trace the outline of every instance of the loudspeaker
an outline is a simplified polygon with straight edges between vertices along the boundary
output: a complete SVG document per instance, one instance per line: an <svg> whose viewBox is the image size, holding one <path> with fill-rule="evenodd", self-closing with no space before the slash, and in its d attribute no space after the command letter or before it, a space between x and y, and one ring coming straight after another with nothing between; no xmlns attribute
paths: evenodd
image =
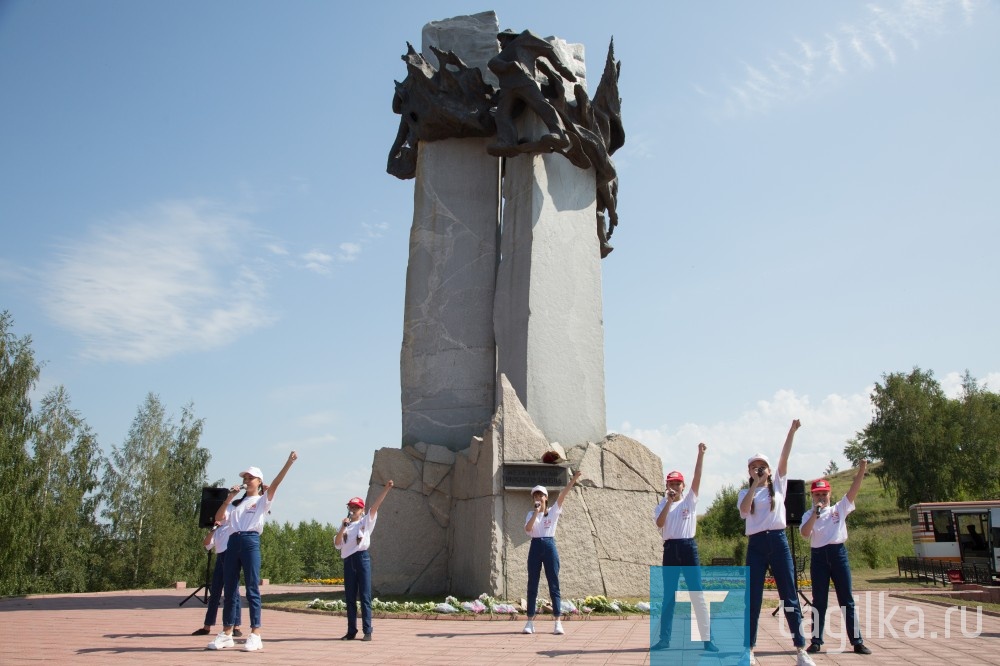
<svg viewBox="0 0 1000 666"><path fill-rule="evenodd" d="M787 524L796 526L801 525L803 515L805 511L805 484L804 480L792 479L788 479L784 504L785 506Z"/></svg>
<svg viewBox="0 0 1000 666"><path fill-rule="evenodd" d="M218 510L223 504L229 492L227 488L209 487L203 487L199 515L199 527L206 528L211 528L214 524L216 514Z"/></svg>

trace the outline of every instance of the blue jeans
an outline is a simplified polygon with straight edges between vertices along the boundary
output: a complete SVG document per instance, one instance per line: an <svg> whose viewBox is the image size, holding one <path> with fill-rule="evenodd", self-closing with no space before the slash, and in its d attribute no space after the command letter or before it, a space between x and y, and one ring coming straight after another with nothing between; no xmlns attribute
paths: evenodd
<svg viewBox="0 0 1000 666"><path fill-rule="evenodd" d="M773 574L783 607L784 613L796 647L805 647L805 638L802 630L803 615L799 604L793 565L785 529L766 531L750 535L747 553L747 563L750 580L747 595L748 617L749 626L746 633L747 647L755 647L766 572L769 565Z"/></svg>
<svg viewBox="0 0 1000 666"><path fill-rule="evenodd" d="M348 634L357 635L357 602L359 595L361 601L362 623L363 634L372 634L371 587L371 570L370 557L367 550L355 552L344 560L344 575L348 625Z"/></svg>
<svg viewBox="0 0 1000 666"><path fill-rule="evenodd" d="M529 619L534 617L536 610L537 595L541 572L544 567L553 609L553 614L557 619L561 614L561 599L558 575L560 565L558 551L554 537L531 538L528 557L528 579L527 590L528 602L527 615Z"/></svg>
<svg viewBox="0 0 1000 666"><path fill-rule="evenodd" d="M663 592L663 605L660 623L660 640L670 641L679 578L682 572L689 591L702 591L702 586L699 557L696 540L692 539L672 539L664 541L662 560ZM708 633L702 630L703 639L708 640ZM694 607L701 616L701 605Z"/></svg>
<svg viewBox="0 0 1000 666"><path fill-rule="evenodd" d="M829 594L829 585L832 580L837 596L838 604L843 610L845 618L845 628L851 644L855 645L863 643L857 618L857 613L852 592L852 580L846 547L841 543L811 549L811 574L813 590L813 606L817 614L811 642L822 645Z"/></svg>
<svg viewBox="0 0 1000 666"><path fill-rule="evenodd" d="M260 554L260 534L255 532L240 532L231 535L228 542L224 566L225 578L224 588L225 592L223 623L225 627L233 627L239 621L239 603L238 590L241 569L243 574L246 595L249 605L250 625L252 629L261 627L261 597L259 592L261 559Z"/></svg>
<svg viewBox="0 0 1000 666"><path fill-rule="evenodd" d="M226 551L217 554L214 567L209 590L209 596L204 625L210 627L216 624L219 606L222 598L225 578L224 570L224 566ZM236 610L234 626L240 626L240 600L237 586L236 601Z"/></svg>

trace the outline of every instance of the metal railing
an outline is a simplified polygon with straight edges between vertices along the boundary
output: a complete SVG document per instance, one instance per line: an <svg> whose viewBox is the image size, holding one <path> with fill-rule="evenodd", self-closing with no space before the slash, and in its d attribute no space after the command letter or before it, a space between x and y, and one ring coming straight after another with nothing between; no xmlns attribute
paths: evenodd
<svg viewBox="0 0 1000 666"><path fill-rule="evenodd" d="M935 585L939 583L946 585L956 582L972 583L984 585L994 584L994 574L988 565L928 558L906 557L897 557L897 569L900 577L931 580Z"/></svg>

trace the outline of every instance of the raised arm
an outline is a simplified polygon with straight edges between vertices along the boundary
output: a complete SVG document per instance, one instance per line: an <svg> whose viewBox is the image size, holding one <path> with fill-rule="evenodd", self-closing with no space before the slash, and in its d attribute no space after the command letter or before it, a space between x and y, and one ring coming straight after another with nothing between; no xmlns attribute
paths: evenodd
<svg viewBox="0 0 1000 666"><path fill-rule="evenodd" d="M690 490L695 496L699 496L700 482L702 474L704 455L707 449L707 445L704 443L699 443L698 448L698 454L691 485Z"/></svg>
<svg viewBox="0 0 1000 666"><path fill-rule="evenodd" d="M790 427L779 458L777 469L777 474L782 478L786 478L787 466L788 459L791 451L795 434L797 430L801 427L801 423L799 419L794 419Z"/></svg>
<svg viewBox="0 0 1000 666"><path fill-rule="evenodd" d="M846 495L850 502L853 504L861 486L867 467L868 460L862 459L859 463L857 472L851 486Z"/></svg>
<svg viewBox="0 0 1000 666"><path fill-rule="evenodd" d="M563 489L557 497L556 504L561 508L566 497L572 488L582 475L582 471L577 470L571 478L568 484Z"/></svg>
<svg viewBox="0 0 1000 666"><path fill-rule="evenodd" d="M371 517L375 517L380 506L390 490L394 485L392 480L388 480L383 490L372 504L368 512Z"/></svg>
<svg viewBox="0 0 1000 666"><path fill-rule="evenodd" d="M271 484L267 487L268 501L272 500L276 491L290 467L297 459L297 453L292 451L283 467L273 480Z"/></svg>

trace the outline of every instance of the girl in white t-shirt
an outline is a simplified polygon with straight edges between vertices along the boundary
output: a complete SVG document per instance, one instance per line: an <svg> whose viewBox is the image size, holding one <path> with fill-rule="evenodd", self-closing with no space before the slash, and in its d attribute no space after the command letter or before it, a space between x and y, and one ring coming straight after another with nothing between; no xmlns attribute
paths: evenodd
<svg viewBox="0 0 1000 666"><path fill-rule="evenodd" d="M371 534L376 524L378 510L394 483L388 479L382 492L365 513L365 501L359 497L350 498L347 505L348 514L334 538L334 545L340 552L344 567L345 598L347 606L348 631L340 640L353 640L357 634L357 601L361 601L363 641L372 641L371 574L371 565L368 551L371 540Z"/></svg>
<svg viewBox="0 0 1000 666"><path fill-rule="evenodd" d="M670 471L665 478L666 494L653 511L653 518L663 540L662 568L663 604L660 622L659 641L650 648L658 651L670 647L679 576L682 572L689 591L702 591L702 584L697 544L695 538L697 519L696 510L706 444L700 442L690 490L686 492L684 477L680 471ZM700 595L694 595L691 601L706 651L717 652L718 648L710 641L709 612L704 597Z"/></svg>
<svg viewBox="0 0 1000 666"><path fill-rule="evenodd" d="M537 594L542 570L544 567L555 618L554 634L565 634L561 622L561 597L558 578L559 566L559 557L554 535L564 500L572 488L583 474L578 470L559 494L554 505L548 506L548 490L543 486L537 486L532 489L532 497L535 509L527 514L525 531L531 538L528 557L527 612L528 620L522 632L528 634L534 633L533 621L536 611Z"/></svg>
<svg viewBox="0 0 1000 666"><path fill-rule="evenodd" d="M263 474L258 467L250 467L239 475L243 478L243 486L235 485L216 514L216 521L225 522L230 531L224 568L225 576L224 592L223 630L207 648L218 650L233 646L232 631L237 618L237 597L240 574L242 570L249 609L251 632L244 644L244 651L254 651L262 649L262 641L259 631L261 625L260 568L260 536L274 496L285 475L297 457L297 453L293 451L280 471L269 486L263 484ZM233 499L245 486L246 492L238 506L233 505Z"/></svg>
<svg viewBox="0 0 1000 666"><path fill-rule="evenodd" d="M810 568L813 593L814 622L813 635L807 652L816 653L821 650L829 595L829 585L832 578L839 605L845 614L845 630L856 654L870 654L871 650L863 643L852 591L852 578L845 542L847 538L846 518L855 508L854 501L860 489L867 466L867 460L861 460L851 487L843 498L834 506L830 507L831 491L830 484L824 479L813 481L811 489L813 507L802 516L801 534L811 541L811 559Z"/></svg>
<svg viewBox="0 0 1000 666"><path fill-rule="evenodd" d="M746 651L739 663L743 666L758 664L753 652L756 641L766 573L770 565L783 605L784 612L797 652L797 666L815 666L805 649L805 639L802 629L802 613L798 598L793 564L786 534L786 515L784 503L787 486L787 464L796 432L802 424L797 419L792 422L781 452L776 470L772 471L768 457L760 452L748 458L749 488L741 490L738 495L738 506L741 517L746 521L745 533L749 536L746 565L749 569L749 588L747 592L747 611L749 615L749 632L745 639Z"/></svg>
<svg viewBox="0 0 1000 666"><path fill-rule="evenodd" d="M216 522L214 527L206 536L203 542L205 549L216 553L215 563L209 587L209 596L203 628L194 631L191 635L209 635L216 622L224 585L224 571L225 555L228 544L228 539L230 530L226 522ZM236 615L234 621L233 635L237 637L243 636L240 630L240 600L237 588L236 603Z"/></svg>

